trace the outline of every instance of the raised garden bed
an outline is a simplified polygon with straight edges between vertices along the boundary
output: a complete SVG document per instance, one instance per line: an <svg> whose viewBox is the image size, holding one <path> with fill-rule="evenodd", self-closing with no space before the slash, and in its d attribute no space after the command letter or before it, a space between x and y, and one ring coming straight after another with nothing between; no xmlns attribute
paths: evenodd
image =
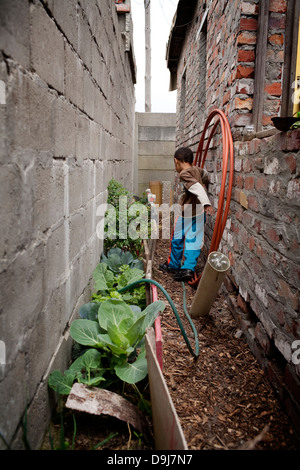
<svg viewBox="0 0 300 470"><path fill-rule="evenodd" d="M98 334L109 350L109 343L117 342L114 347L126 349L126 361L113 360L110 370L118 374L118 379L110 384L108 393L101 389L102 379L105 375L103 363L88 371L85 363L71 369L67 386L72 393L68 407L53 420L50 430L55 442L51 448L97 449L108 450L199 450L274 449L289 450L300 449L299 442L287 417L264 374L248 347L236 325L223 296L219 295L207 317L193 319L199 342L199 356L196 360L190 353L184 340L173 311L162 292L152 283L143 284L145 304L141 308L138 304L141 299L137 293L138 289L121 291L131 282L140 279L131 277L130 269L138 269L138 261L125 254L123 259L111 264L106 255L102 259L106 267L97 267L95 271L95 292L90 303L81 308L81 328L70 328L74 338L80 341L82 334L97 342ZM161 307L159 317L145 325L145 344L137 348L144 373L135 380L123 380L135 374L136 357L129 357L135 350L122 330L123 336L108 326L106 321L101 320L96 328L94 323L88 333L82 322L95 321L95 308L103 313L107 320L111 315L112 299L120 295L142 310L155 304ZM158 270L158 265L167 258L169 250L169 240L160 240L143 244L143 268L146 280L156 280L168 292L180 315L181 320L193 347L193 334L183 308L183 292L181 284L175 282L171 276ZM190 307L196 290L186 284L187 309ZM122 305L128 323L133 320L132 314ZM117 279L112 280L112 270L117 270ZM48 435L43 448L49 448ZM91 348L90 342L79 347ZM127 265L133 264L124 269L125 256Z"/></svg>

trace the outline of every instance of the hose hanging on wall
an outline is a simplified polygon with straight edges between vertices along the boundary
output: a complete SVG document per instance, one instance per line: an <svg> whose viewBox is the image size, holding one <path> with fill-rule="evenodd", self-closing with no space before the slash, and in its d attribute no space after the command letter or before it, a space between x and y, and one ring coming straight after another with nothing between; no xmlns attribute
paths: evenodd
<svg viewBox="0 0 300 470"><path fill-rule="evenodd" d="M216 220L212 237L209 253L213 251L217 251L224 231L229 210L230 203L233 184L234 168L234 151L232 134L228 120L224 113L218 109L214 109L209 115L206 121L198 146L194 161L194 165L198 165L199 167L203 168L211 141L219 124L221 125L222 141L222 176ZM208 137L205 148L204 147L205 137L211 122L217 115L217 119L212 128ZM188 283L195 288L198 285L201 275L198 278L195 272L195 278ZM229 175L226 199L225 210L224 208L225 194L228 165L229 167Z"/></svg>

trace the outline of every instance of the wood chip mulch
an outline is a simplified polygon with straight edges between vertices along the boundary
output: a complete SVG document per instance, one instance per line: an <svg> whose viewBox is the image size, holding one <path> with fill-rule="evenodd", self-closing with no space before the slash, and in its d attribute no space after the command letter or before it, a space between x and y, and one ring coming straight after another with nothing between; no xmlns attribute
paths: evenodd
<svg viewBox="0 0 300 470"><path fill-rule="evenodd" d="M222 294L217 297L207 318L192 318L198 334L199 342L199 357L195 360L188 349L175 316L163 293L158 288L158 298L166 302L166 307L161 316L163 340L163 372L186 439L189 450L300 450L300 443L287 416L260 366L254 357L236 324L227 305L225 298ZM173 280L172 275L159 271L159 264L166 260L169 252L169 240L158 240L153 261L153 279L157 280L167 291L175 304L193 349L195 348L192 329L183 311L183 288L181 283ZM187 312L191 304L195 290L186 283L186 294Z"/></svg>

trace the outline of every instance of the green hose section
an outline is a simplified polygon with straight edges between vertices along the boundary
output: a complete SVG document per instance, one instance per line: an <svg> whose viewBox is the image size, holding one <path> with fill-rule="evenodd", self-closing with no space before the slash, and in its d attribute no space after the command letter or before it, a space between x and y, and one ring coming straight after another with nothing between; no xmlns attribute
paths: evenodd
<svg viewBox="0 0 300 470"><path fill-rule="evenodd" d="M186 306L186 293L184 283L182 282L184 292L183 297L183 304L184 312L190 324L194 334L195 340L195 351L193 351L188 338L181 321L180 317L174 304L171 298L168 293L164 288L164 287L157 282L151 279L142 279L132 283L125 287L117 291L120 293L126 290L133 288L138 284L144 283L148 283L156 285L161 291L165 296L169 303L174 313L180 329L185 341L188 348L194 358L197 358L199 355L199 350L198 335L194 325L187 311Z"/></svg>

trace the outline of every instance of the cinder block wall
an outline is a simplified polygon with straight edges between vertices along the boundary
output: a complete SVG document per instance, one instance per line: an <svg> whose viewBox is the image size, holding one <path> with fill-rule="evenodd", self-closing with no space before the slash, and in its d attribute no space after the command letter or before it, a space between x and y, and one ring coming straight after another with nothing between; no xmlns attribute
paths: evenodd
<svg viewBox="0 0 300 470"><path fill-rule="evenodd" d="M261 364L286 408L299 434L300 432L300 364L294 361L295 343L300 337L299 292L300 288L299 271L299 224L300 212L299 203L300 189L299 184L300 130L294 130L283 134L273 127L271 118L278 115L281 101L281 83L285 42L286 1L271 0L268 15L268 36L266 56L266 70L263 93L262 132L249 132L248 128L252 123L256 46L258 22L258 1L252 0L239 2L214 0L210 2L198 2L195 12L189 23L177 67L177 117L176 146L188 145L196 152L205 120L211 110L217 108L224 111L229 120L234 140L235 166L234 185L229 216L219 249L231 259L231 271L225 282L229 304L255 355ZM210 174L210 194L212 202L217 210L221 182L222 152L220 136L216 135L212 141L205 165ZM207 31L198 32L205 10L205 4L208 9L207 22ZM208 219L207 226L207 249L209 247L213 226ZM206 42L205 59L200 50L203 34ZM203 101L203 89L205 102L199 109L199 96ZM205 78L201 79L203 64L205 64Z"/></svg>
<svg viewBox="0 0 300 470"><path fill-rule="evenodd" d="M27 410L27 438L33 450L39 446L51 411L47 384L48 374L54 368L65 369L69 356L68 326L82 304L90 294L89 282L102 250L102 241L97 237L96 230L99 219L96 215L97 205L106 201L108 180L113 176L132 190L132 167L134 124L134 92L135 72L134 59L128 35L128 17L117 15L115 3L109 0L32 0L2 0L0 22L0 75L1 85L0 124L0 209L1 213L0 236L0 339L6 346L5 364L0 379L0 433L13 448L22 448L22 433L21 424L23 413ZM5 448L1 438L0 447Z"/></svg>
<svg viewBox="0 0 300 470"><path fill-rule="evenodd" d="M142 196L145 191L149 186L149 181L174 181L174 157L175 145L176 123L176 113L136 113L136 158L137 166L136 173L138 176L136 182L136 189L139 196Z"/></svg>

